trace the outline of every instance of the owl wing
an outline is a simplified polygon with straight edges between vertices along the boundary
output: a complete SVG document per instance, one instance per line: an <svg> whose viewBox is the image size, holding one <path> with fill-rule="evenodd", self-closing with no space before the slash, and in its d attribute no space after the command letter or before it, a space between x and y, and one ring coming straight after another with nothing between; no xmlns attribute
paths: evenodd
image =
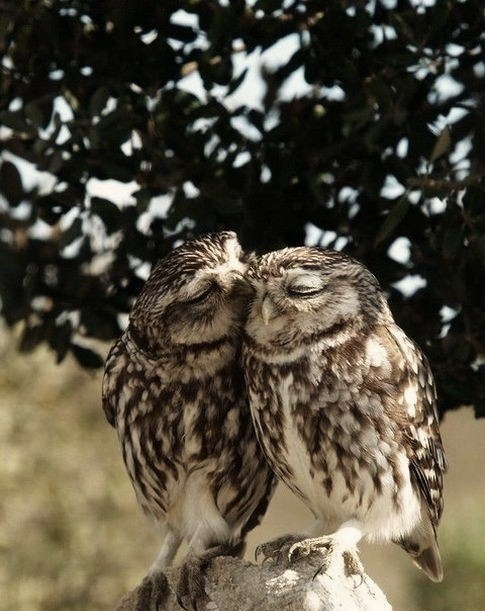
<svg viewBox="0 0 485 611"><path fill-rule="evenodd" d="M123 383L123 375L126 369L127 361L127 355L126 348L123 342L120 338L112 347L108 355L106 362L102 385L102 406L106 417L111 426L116 427L116 405L118 396Z"/></svg>
<svg viewBox="0 0 485 611"><path fill-rule="evenodd" d="M277 482L276 476L272 472L268 470L263 493L258 504L241 530L241 536L243 540L248 533L260 524L267 510L270 501L275 491Z"/></svg>
<svg viewBox="0 0 485 611"><path fill-rule="evenodd" d="M437 526L441 517L443 508L443 475L446 471L447 465L439 429L436 388L429 362L420 349L398 326L387 329L393 369L392 375L399 391L397 420L401 426L410 466L411 475L427 506L432 523Z"/></svg>
<svg viewBox="0 0 485 611"><path fill-rule="evenodd" d="M244 432L244 439L242 443L242 447L244 462L242 470L246 472L247 481L255 480L252 464L253 457L261 465L267 465L261 443L257 439L257 432L252 420L249 401L249 397L246 397L241 415L241 422ZM266 468L261 467L260 470L261 481L259 485L259 502L250 515L244 525L241 531L242 540L252 530L260 524L267 510L270 501L275 491L277 482L276 476L268 465ZM256 452L248 457L248 452L245 448L252 447L253 439L256 443Z"/></svg>

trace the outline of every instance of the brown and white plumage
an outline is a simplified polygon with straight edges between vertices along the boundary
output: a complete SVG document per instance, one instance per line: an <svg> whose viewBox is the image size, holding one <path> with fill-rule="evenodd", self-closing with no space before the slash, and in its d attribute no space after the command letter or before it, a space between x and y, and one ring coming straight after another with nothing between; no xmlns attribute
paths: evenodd
<svg viewBox="0 0 485 611"><path fill-rule="evenodd" d="M113 347L107 359L103 384L103 407L108 420L117 430L125 463L139 502L146 513L165 526L167 533L163 546L151 572L155 573L171 562L182 540L188 541L192 556L201 556L221 545L237 546L262 517L273 488L273 476L263 457L253 430L240 362L241 326L247 295L240 287L240 280L247 267L246 259L233 232L219 232L186 242L167 255L154 269L132 309L127 329Z"/></svg>
<svg viewBox="0 0 485 611"><path fill-rule="evenodd" d="M396 324L376 279L363 265L341 253L315 248L300 247L266 254L246 274L255 292L245 330L244 361L252 413L258 435L268 460L275 472L309 507L318 521L319 534L332 532L333 542L352 548L362 536L372 540L391 540L403 546L432 580L442 579L442 567L436 540L436 531L443 508L442 485L446 464L439 431L434 381L428 362L420 350ZM309 541L307 548L329 540L322 538ZM293 546L292 553L306 546L303 542Z"/></svg>

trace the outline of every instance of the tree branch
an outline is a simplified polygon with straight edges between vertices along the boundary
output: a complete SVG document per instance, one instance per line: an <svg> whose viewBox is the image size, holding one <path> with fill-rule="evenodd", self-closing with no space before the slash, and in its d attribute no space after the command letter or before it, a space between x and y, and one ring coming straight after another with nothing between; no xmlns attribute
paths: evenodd
<svg viewBox="0 0 485 611"><path fill-rule="evenodd" d="M442 179L438 179L427 176L409 177L406 182L407 187L413 189L428 189L449 192L455 190L461 190L473 185L478 184L483 179L483 175L471 175L461 180L454 180L446 178Z"/></svg>

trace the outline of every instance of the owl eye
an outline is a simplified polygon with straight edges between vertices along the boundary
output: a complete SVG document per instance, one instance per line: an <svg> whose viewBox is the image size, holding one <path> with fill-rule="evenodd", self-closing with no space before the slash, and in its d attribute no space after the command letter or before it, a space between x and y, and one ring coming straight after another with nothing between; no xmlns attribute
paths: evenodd
<svg viewBox="0 0 485 611"><path fill-rule="evenodd" d="M323 288L321 287L299 285L293 286L287 288L288 295L293 297L308 298L316 295L322 292Z"/></svg>
<svg viewBox="0 0 485 611"><path fill-rule="evenodd" d="M187 304L197 304L201 303L212 294L215 288L215 284L210 284L209 286L204 289L199 293L189 299L185 300Z"/></svg>

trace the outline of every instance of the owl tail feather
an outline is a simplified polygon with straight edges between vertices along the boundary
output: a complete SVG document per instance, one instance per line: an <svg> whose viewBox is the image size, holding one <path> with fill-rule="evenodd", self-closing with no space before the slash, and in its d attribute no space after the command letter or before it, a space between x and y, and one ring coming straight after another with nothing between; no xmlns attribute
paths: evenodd
<svg viewBox="0 0 485 611"><path fill-rule="evenodd" d="M434 582L441 582L443 578L443 569L439 549L436 541L432 541L431 546L423 550L418 555L413 557L413 562Z"/></svg>
<svg viewBox="0 0 485 611"><path fill-rule="evenodd" d="M418 524L413 531L396 542L411 556L414 563L420 569L434 582L441 582L443 578L443 569L435 531L429 520L425 520Z"/></svg>

